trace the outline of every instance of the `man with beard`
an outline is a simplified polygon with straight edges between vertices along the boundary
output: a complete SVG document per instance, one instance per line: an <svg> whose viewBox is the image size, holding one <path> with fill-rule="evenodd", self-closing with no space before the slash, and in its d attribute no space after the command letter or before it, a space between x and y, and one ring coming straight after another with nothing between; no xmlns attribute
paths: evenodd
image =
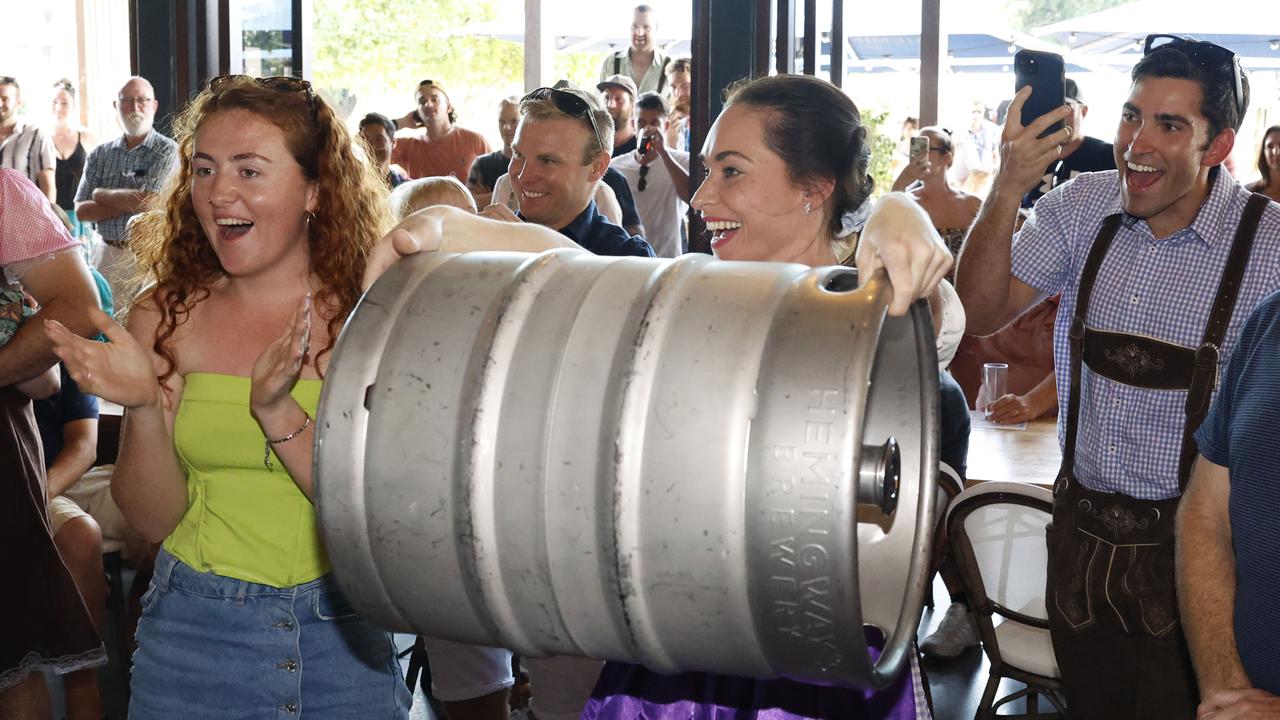
<svg viewBox="0 0 1280 720"><path fill-rule="evenodd" d="M436 176L452 176L465 183L474 159L491 151L483 135L456 125L457 115L445 90L439 82L428 79L419 83L416 96L418 105L416 116L421 122L421 126L404 128L397 131L390 161L402 167L412 179Z"/></svg>
<svg viewBox="0 0 1280 720"><path fill-rule="evenodd" d="M665 147L664 135L667 125L668 107L660 94L650 92L642 94L637 102L640 147L627 154L615 156L611 161L611 168L623 174L632 190L645 231L645 239L659 257L676 257L685 251L682 240L683 218L690 196L688 178L689 153Z"/></svg>
<svg viewBox="0 0 1280 720"><path fill-rule="evenodd" d="M645 3L635 7L630 32L630 47L605 56L598 78L601 83L612 76L621 74L629 77L640 92L663 92L667 82L666 71L671 59L656 46L657 16L653 8Z"/></svg>
<svg viewBox="0 0 1280 720"><path fill-rule="evenodd" d="M114 104L124 132L119 138L99 145L88 156L75 198L77 219L95 222L106 246L97 267L108 281L114 296L119 297L124 282L128 277L131 265L124 250L128 222L159 189L174 165L177 150L174 141L154 130L153 124L158 105L151 83L140 77L132 77L122 87Z"/></svg>
<svg viewBox="0 0 1280 720"><path fill-rule="evenodd" d="M614 144L611 153L613 158L635 151L637 147L637 134L633 119L637 94L637 85L626 75L612 75L596 85L606 109L613 119L615 130Z"/></svg>
<svg viewBox="0 0 1280 720"><path fill-rule="evenodd" d="M21 122L18 117L18 110L21 105L21 90L16 78L0 75L0 166L16 170L27 176L51 201L57 197L54 179L56 154L51 136L34 124Z"/></svg>

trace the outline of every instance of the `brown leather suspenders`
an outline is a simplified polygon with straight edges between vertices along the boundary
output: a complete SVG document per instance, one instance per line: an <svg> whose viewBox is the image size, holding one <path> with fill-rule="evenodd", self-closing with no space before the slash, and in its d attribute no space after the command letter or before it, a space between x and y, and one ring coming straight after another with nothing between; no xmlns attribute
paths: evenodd
<svg viewBox="0 0 1280 720"><path fill-rule="evenodd" d="M1270 199L1256 192L1246 204L1218 288L1199 348L1187 348L1140 336L1094 330L1085 324L1092 292L1099 268L1120 226L1122 215L1116 214L1106 218L1086 258L1069 336L1070 348L1070 388L1062 475L1073 477L1081 388L1081 361L1087 363L1092 371L1117 382L1144 388L1187 389L1186 414L1178 473L1180 490L1185 489L1197 451L1194 435L1208 411L1210 399L1217 383L1220 348L1231 318L1260 218Z"/></svg>

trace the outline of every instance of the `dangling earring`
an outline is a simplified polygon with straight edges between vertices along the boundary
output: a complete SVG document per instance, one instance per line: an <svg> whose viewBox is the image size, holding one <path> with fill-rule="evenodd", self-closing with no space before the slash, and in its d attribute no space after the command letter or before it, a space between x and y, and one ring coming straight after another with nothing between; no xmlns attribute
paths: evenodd
<svg viewBox="0 0 1280 720"><path fill-rule="evenodd" d="M804 211L806 215L811 213L812 209L812 201L808 192L805 194Z"/></svg>
<svg viewBox="0 0 1280 720"><path fill-rule="evenodd" d="M315 219L315 214L311 211L307 211L305 218L306 228L309 232L312 224Z"/></svg>

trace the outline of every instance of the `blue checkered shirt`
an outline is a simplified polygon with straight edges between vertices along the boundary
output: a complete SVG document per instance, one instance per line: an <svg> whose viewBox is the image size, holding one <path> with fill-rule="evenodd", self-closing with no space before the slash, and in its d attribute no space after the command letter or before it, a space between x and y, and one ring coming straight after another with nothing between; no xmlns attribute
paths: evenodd
<svg viewBox="0 0 1280 720"><path fill-rule="evenodd" d="M1086 324L1095 329L1148 336L1189 348L1197 348L1249 193L1222 167L1192 225L1157 241L1145 221L1126 215L1097 275ZM1080 482L1090 489L1118 492L1142 499L1162 499L1179 495L1177 470L1184 424L1186 391L1150 390L1127 386L1093 374L1082 362L1082 392L1075 469ZM1122 212L1118 172L1084 173L1040 198L1012 245L1012 275L1046 294L1062 293L1054 334L1054 348L1059 404L1059 442L1063 445L1070 388L1068 338L1085 258L1106 216ZM1264 212L1221 351L1221 363L1227 363L1247 316L1263 297L1280 287L1280 204L1272 202Z"/></svg>
<svg viewBox="0 0 1280 720"><path fill-rule="evenodd" d="M97 146L89 153L75 198L79 202L90 200L94 190L99 188L144 190L155 193L159 190L176 164L176 143L153 129L142 142L130 151L123 136ZM97 223L98 231L107 242L117 243L123 239L131 213L106 219Z"/></svg>

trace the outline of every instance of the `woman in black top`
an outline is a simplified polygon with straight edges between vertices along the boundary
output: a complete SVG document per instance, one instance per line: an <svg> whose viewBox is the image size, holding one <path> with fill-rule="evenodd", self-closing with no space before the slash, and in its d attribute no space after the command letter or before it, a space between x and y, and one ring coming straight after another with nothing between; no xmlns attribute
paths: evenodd
<svg viewBox="0 0 1280 720"><path fill-rule="evenodd" d="M88 151L97 144L94 136L80 125L76 116L75 88L69 80L61 79L54 83L53 112L53 140L57 155L55 174L56 202L75 222L74 209L74 198L84 167Z"/></svg>

